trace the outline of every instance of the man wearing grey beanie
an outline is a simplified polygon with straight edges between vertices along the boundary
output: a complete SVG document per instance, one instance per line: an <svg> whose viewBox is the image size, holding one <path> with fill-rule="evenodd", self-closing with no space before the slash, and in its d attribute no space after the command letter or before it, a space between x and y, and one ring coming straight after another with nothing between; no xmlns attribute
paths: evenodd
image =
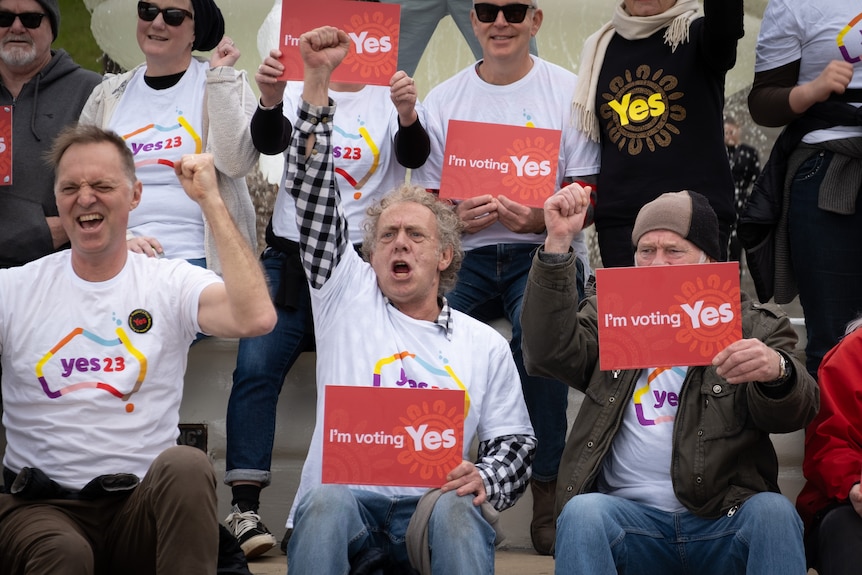
<svg viewBox="0 0 862 575"><path fill-rule="evenodd" d="M526 368L533 374L556 378L586 394L562 455L556 497L557 528L555 565L557 574L630 572L695 574L746 573L804 574L806 570L801 522L790 500L779 493L777 458L769 436L803 428L815 415L819 406L818 387L794 353L797 336L786 315L777 306L756 304L742 293L742 338L721 350L707 366L657 366L652 368L602 371L599 366L598 311L594 294L577 309L575 262L569 246L573 235L582 229L589 199L585 189L573 184L545 201L547 239L534 258L525 294L521 321ZM717 261L721 253L717 218L706 199L696 192L684 191L663 194L640 209L633 228L632 241L636 266L695 264Z"/></svg>
<svg viewBox="0 0 862 575"><path fill-rule="evenodd" d="M12 110L11 141L4 139L0 157L11 157L9 178L0 182L0 268L19 266L68 246L68 239L60 225L53 190L54 172L42 159L56 134L68 125L77 121L86 100L101 78L97 73L83 69L63 50L52 50L51 45L58 35L60 14L57 0L0 0L0 109L8 107Z"/></svg>

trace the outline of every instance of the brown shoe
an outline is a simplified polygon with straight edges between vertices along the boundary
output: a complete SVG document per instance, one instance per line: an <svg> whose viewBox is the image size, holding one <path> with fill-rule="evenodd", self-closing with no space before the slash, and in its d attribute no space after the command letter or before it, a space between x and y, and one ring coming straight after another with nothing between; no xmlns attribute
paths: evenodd
<svg viewBox="0 0 862 575"><path fill-rule="evenodd" d="M556 479L548 482L532 480L531 485L533 500L533 514L530 529L531 538L534 549L541 555L551 555L554 547L556 530L555 525L555 493L557 484Z"/></svg>

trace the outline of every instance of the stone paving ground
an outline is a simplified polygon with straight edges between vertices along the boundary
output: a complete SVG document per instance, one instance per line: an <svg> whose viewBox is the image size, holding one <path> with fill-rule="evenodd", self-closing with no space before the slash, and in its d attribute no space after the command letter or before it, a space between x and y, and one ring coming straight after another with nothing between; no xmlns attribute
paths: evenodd
<svg viewBox="0 0 862 575"><path fill-rule="evenodd" d="M535 554L534 550L518 549L498 549L496 556L496 562L495 575L552 575L554 568L554 562L552 558ZM255 575L286 575L286 557L276 548L266 554L249 562L250 571Z"/></svg>

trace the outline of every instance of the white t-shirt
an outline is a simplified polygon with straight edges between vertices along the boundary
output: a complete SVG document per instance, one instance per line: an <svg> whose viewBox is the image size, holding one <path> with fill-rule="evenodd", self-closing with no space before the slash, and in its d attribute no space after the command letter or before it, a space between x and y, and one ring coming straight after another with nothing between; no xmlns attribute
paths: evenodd
<svg viewBox="0 0 862 575"><path fill-rule="evenodd" d="M680 391L687 371L686 367L644 369L637 383L635 391L626 408L620 429L613 441L611 450L605 458L597 485L600 492L617 496L669 512L680 512L686 509L675 496L670 472L673 442L674 422L678 408Z"/></svg>
<svg viewBox="0 0 862 575"><path fill-rule="evenodd" d="M562 131L557 180L558 189L564 177L576 177L597 174L600 166L599 146L574 127L571 120L571 99L577 79L576 75L554 64L532 56L534 64L529 72L521 79L509 85L492 85L481 79L472 65L432 89L424 101L426 120L425 126L431 140L431 154L424 166L412 172L410 182L430 189L439 189L449 119L487 123L535 127ZM545 234L519 234L512 232L498 222L475 234L465 234L462 240L465 250L504 243L544 243ZM575 250L589 268L588 254L583 235L579 234L574 243Z"/></svg>
<svg viewBox="0 0 862 575"><path fill-rule="evenodd" d="M396 160L393 141L399 127L397 111L390 98L390 89L386 86L367 85L357 92L338 92L330 90L329 95L337 104L332 135L333 156L336 178L348 227L349 238L352 243L362 243L361 226L365 218L365 210L376 200L405 182L407 170ZM295 203L291 195L285 191L286 182L293 182L296 167L285 161L285 168L273 213L273 230L277 236L298 242L299 236L296 224ZM288 82L284 96L283 114L294 124L296 120L296 114L302 91L302 82ZM417 111L422 118L421 107L417 105Z"/></svg>
<svg viewBox="0 0 862 575"><path fill-rule="evenodd" d="M448 338L443 328L436 323L410 318L388 303L380 291L374 269L349 248L330 278L320 290L311 289L318 357L326 360L317 362L317 406L315 427L288 525L292 525L293 510L307 491L321 483L325 385L403 387L405 381L426 382L430 388L465 389L470 406L464 420L464 459L470 459L469 450L474 438L482 441L513 434L534 435L522 393L520 381L508 343L492 328L460 312L452 311L452 338ZM421 488L361 486L355 487L389 495L422 495L426 490Z"/></svg>
<svg viewBox="0 0 862 575"><path fill-rule="evenodd" d="M73 272L68 250L39 259L23 267L0 270L0 355L2 359L3 423L6 429L7 445L3 464L15 473L26 466L39 468L63 487L78 489L101 474L132 473L142 478L156 456L177 442L179 413L188 348L200 328L197 319L199 295L206 286L222 281L216 274L181 260L156 259L129 252L127 263L117 277L98 283L84 281Z"/></svg>
<svg viewBox="0 0 862 575"><path fill-rule="evenodd" d="M862 5L856 0L833 0L826 2L819 0L770 0L765 10L757 42L755 72L769 71L800 59L799 85L809 82L817 78L831 60L841 60L853 63L854 73L848 88L862 89L862 43L859 38L862 31ZM862 136L862 126L842 126L826 130L813 131L802 140L811 144L836 139Z"/></svg>
<svg viewBox="0 0 862 575"><path fill-rule="evenodd" d="M188 197L174 172L174 164L183 154L202 153L203 114L208 63L192 59L190 66L177 84L167 89L155 90L146 85L144 78L146 67L141 67L131 79L110 120L109 128L123 136L135 157L136 175L144 186L140 205L129 214L129 228L135 235L154 237L162 244L167 258L193 259L205 257L203 216L199 205Z"/></svg>

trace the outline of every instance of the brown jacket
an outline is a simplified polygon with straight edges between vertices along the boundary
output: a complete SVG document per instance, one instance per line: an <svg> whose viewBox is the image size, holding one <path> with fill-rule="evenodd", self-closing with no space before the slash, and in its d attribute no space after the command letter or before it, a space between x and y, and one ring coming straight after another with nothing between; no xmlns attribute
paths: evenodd
<svg viewBox="0 0 862 575"><path fill-rule="evenodd" d="M797 336L786 315L777 306L756 304L742 294L743 338L757 338L792 359L794 376L781 390L784 394L777 398L775 391L757 383L730 385L710 365L689 368L684 382L674 426L671 475L677 499L690 511L702 517L718 517L760 491L778 492L778 460L768 434L790 432L804 427L816 414L819 404L819 389L798 358L793 356ZM560 380L586 394L562 457L557 484L556 514L575 495L596 490L596 480L622 421L627 400L632 396L640 371L600 371L596 297L587 298L578 312L574 258L563 264L547 264L536 255L531 269L522 307L522 345L527 372Z"/></svg>

